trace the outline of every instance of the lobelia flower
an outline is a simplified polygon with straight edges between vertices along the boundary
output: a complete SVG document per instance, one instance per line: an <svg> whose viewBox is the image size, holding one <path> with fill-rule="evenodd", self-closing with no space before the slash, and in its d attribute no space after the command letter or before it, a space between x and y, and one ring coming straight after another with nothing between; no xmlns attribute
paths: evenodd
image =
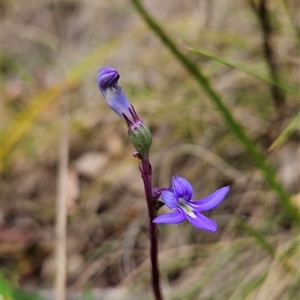
<svg viewBox="0 0 300 300"><path fill-rule="evenodd" d="M172 186L168 190L162 191L161 198L165 205L171 209L175 210L174 212L167 214L160 215L153 220L154 223L160 223L175 224L183 222L186 218L194 226L199 229L213 232L217 232L217 224L212 220L200 213L214 208L222 202L229 190L229 186L226 186L217 190L201 200L192 200L193 193L193 189L190 183L185 179L179 176L174 176L172 179Z"/></svg>
<svg viewBox="0 0 300 300"><path fill-rule="evenodd" d="M111 109L115 111L122 120L126 122L128 129L128 133L132 143L136 149L142 157L148 157L150 147L152 142L152 138L151 133L149 129L145 124L138 116L135 111L133 106L130 104L125 95L122 91L121 87L118 83L120 76L117 70L113 68L109 67L104 67L99 70L97 77L97 84L102 94L106 100Z"/></svg>
<svg viewBox="0 0 300 300"><path fill-rule="evenodd" d="M111 109L112 109L118 114L121 119L125 121L125 115L133 124L135 121L132 115L132 107L125 95L122 91L121 87L118 83L120 76L118 72L114 69L110 67L104 67L99 70L97 77L97 83L100 90L102 94L105 98L107 102Z"/></svg>

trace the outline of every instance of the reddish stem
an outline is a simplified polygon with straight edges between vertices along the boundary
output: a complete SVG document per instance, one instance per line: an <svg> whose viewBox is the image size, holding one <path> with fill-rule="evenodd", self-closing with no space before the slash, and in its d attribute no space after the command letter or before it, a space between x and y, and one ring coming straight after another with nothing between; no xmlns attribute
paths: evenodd
<svg viewBox="0 0 300 300"><path fill-rule="evenodd" d="M149 224L148 228L150 237L150 255L151 263L152 287L154 295L156 300L163 300L163 299L160 287L160 277L158 263L158 244L157 231L156 224L152 222L156 216L156 212L154 202L155 201L152 196L152 168L150 162L147 158L141 158L142 164L140 169L141 175L143 181L148 210Z"/></svg>

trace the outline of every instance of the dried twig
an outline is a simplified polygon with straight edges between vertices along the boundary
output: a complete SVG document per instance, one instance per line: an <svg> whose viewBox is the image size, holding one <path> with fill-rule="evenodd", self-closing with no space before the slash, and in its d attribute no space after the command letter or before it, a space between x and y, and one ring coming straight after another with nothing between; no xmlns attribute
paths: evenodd
<svg viewBox="0 0 300 300"><path fill-rule="evenodd" d="M256 14L260 23L261 31L262 29L263 46L265 58L269 68L270 75L272 79L275 83L270 85L270 89L272 94L273 100L278 113L278 120L280 123L283 119L285 114L285 96L284 92L281 88L276 85L280 80L277 58L274 50L273 39L274 32L271 24L269 11L268 8L268 0L258 0L260 1L248 0L253 10Z"/></svg>
<svg viewBox="0 0 300 300"><path fill-rule="evenodd" d="M62 95L61 100L61 130L59 148L57 192L56 209L56 250L55 273L55 300L66 300L66 286L67 278L66 269L67 261L66 254L67 232L67 190L68 172L69 150L69 130L68 126L69 112L69 103L67 95ZM53 22L58 36L63 37L58 17L59 9L59 3L53 2L54 13L53 16ZM58 47L60 53L63 52L62 40L61 38Z"/></svg>
<svg viewBox="0 0 300 300"><path fill-rule="evenodd" d="M55 300L65 300L66 296L65 294L66 280L66 238L67 216L67 192L68 168L69 137L68 134L68 99L63 96L62 101L61 133L60 142L59 156L58 175L58 187L56 207L56 269L55 292Z"/></svg>

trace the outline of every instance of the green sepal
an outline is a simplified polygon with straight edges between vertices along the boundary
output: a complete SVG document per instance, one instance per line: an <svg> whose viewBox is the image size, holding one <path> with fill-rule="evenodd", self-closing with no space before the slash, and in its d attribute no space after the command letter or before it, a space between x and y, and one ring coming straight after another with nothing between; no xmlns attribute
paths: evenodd
<svg viewBox="0 0 300 300"><path fill-rule="evenodd" d="M132 128L129 128L129 136L133 145L135 148L143 158L148 158L149 154L150 147L152 143L152 135L149 128L145 125L145 124L141 123L139 125Z"/></svg>

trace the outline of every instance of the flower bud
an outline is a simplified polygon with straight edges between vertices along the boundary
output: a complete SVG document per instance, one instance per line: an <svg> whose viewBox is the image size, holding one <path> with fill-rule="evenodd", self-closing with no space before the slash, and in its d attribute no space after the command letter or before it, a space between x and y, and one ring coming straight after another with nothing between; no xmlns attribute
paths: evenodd
<svg viewBox="0 0 300 300"><path fill-rule="evenodd" d="M120 77L119 73L114 69L110 67L104 67L99 70L97 77L97 84L102 94L105 98L110 108L114 110L119 116L122 120L126 122L128 129L128 133L132 143L136 149L139 153L141 157L146 158L148 157L149 152L152 141L152 138L150 130L138 116L135 111L133 107L129 102L124 94L121 89L121 85L117 84Z"/></svg>
<svg viewBox="0 0 300 300"><path fill-rule="evenodd" d="M124 116L126 116L129 120L133 121L130 112L131 106L124 93L122 92L121 85L117 84L120 77L119 73L114 69L110 67L104 67L99 70L97 77L97 84L102 94L105 98L110 108L114 110L124 122L125 120Z"/></svg>
<svg viewBox="0 0 300 300"><path fill-rule="evenodd" d="M133 145L139 153L143 158L148 158L149 154L150 147L152 143L152 136L150 131L148 127L141 121L139 123L134 125L134 126L129 127L128 133L130 138Z"/></svg>

